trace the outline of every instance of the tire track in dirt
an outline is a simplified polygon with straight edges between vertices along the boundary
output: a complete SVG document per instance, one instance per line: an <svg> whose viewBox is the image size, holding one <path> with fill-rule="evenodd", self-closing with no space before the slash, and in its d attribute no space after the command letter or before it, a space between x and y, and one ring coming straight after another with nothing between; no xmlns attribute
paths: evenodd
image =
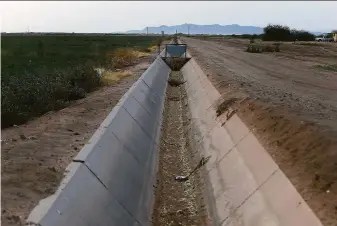
<svg viewBox="0 0 337 226"><path fill-rule="evenodd" d="M294 64L288 60L282 60L267 54L259 54L264 56L258 57L254 54L246 53L233 48L222 43L222 45L208 41L200 41L192 39L187 39L190 48L194 57L202 59L203 64L212 65L211 70L219 75L214 78L219 82L224 81L231 85L243 90L251 96L271 105L275 104L287 106L296 113L316 122L331 128L337 132L337 97L336 93L337 85L337 72L324 72L325 75L330 73L329 77L318 76L322 73L310 69L307 65L298 63ZM332 123L330 119L336 119ZM289 65L288 70L286 65Z"/></svg>

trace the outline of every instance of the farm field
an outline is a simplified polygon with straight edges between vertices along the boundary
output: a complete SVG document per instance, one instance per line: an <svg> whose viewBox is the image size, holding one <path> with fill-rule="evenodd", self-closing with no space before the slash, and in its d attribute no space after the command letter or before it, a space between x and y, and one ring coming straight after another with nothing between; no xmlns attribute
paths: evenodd
<svg viewBox="0 0 337 226"><path fill-rule="evenodd" d="M1 174L2 195L1 200L2 210L1 225L24 225L25 219L33 208L39 201L54 193L60 182L67 166L77 154L128 89L151 64L155 56L154 52L158 37L152 36L89 36L63 35L40 36L8 36L2 37L2 126L1 135ZM90 81L98 75L94 68L107 69L102 75L101 81L96 83L85 83ZM78 96L69 93L79 90L84 95ZM39 52L38 45L43 42L43 51Z"/></svg>
<svg viewBox="0 0 337 226"><path fill-rule="evenodd" d="M115 35L59 34L38 35L12 34L3 34L1 38L2 80L1 84L2 88L1 92L2 96L2 127L6 127L23 123L30 119L41 115L51 110L57 110L69 105L70 101L82 98L88 93L96 89L101 85L98 72L94 68L107 68L112 70L133 64L138 58L149 54L158 41L158 36L137 36Z"/></svg>
<svg viewBox="0 0 337 226"><path fill-rule="evenodd" d="M222 95L224 103L232 103L230 106L253 132L309 205L320 219L324 225L332 226L337 224L337 208L335 200L337 199L337 175L336 171L337 151L337 43L329 43L301 42L296 44L289 42L280 43L280 52L271 52L255 53L245 52L251 40L222 37L196 38L183 37L182 41L188 45L189 51ZM262 42L257 40L258 45L268 45L272 42Z"/></svg>

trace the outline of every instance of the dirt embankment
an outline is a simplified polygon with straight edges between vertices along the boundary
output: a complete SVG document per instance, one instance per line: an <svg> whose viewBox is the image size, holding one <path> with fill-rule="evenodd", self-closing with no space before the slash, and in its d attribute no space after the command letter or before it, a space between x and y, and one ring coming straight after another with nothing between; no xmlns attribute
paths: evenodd
<svg viewBox="0 0 337 226"><path fill-rule="evenodd" d="M243 50L248 46L249 40L227 40L205 41L187 38L182 39L187 43L190 52L222 95L224 100L237 99L230 107L234 108L244 122L255 134L282 170L287 176L320 219L324 225L329 226L337 225L337 91L337 72L333 70L321 70L320 66L336 64L337 54L337 45L329 44L322 46L312 46L288 44L281 44L281 53L248 53Z"/></svg>
<svg viewBox="0 0 337 226"><path fill-rule="evenodd" d="M1 221L3 226L16 225L24 225L24 221L32 209L37 205L39 201L54 193L58 186L63 176L64 170L89 139L122 96L149 66L153 59L152 55L151 57L144 58L136 65L125 69L131 72L132 76L124 78L118 83L104 87L90 94L85 98L78 101L68 107L56 112L51 112L41 117L31 121L23 125L2 130L2 155L1 164L2 176L1 181L2 195L1 199L2 211Z"/></svg>
<svg viewBox="0 0 337 226"><path fill-rule="evenodd" d="M187 114L188 110L186 94L183 85L177 86L168 85L167 94L163 118L159 158L159 167L158 167L156 195L153 217L153 226L180 225L206 225L207 217L203 203L202 192L200 182L200 178L198 172L191 175L187 181L179 182L175 180L175 176L181 175L185 176L192 172L197 164L194 159L189 144L186 129L189 123ZM173 81L183 81L181 72L172 72L169 78ZM173 85L177 83L169 83Z"/></svg>

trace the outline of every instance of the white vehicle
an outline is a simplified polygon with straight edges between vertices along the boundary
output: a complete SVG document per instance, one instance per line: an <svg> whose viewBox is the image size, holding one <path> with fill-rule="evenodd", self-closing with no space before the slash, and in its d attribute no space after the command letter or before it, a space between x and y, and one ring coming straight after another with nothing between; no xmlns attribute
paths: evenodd
<svg viewBox="0 0 337 226"><path fill-rule="evenodd" d="M332 42L334 40L333 37L329 37L328 34L323 34L322 36L318 37L315 38L315 41L322 42Z"/></svg>

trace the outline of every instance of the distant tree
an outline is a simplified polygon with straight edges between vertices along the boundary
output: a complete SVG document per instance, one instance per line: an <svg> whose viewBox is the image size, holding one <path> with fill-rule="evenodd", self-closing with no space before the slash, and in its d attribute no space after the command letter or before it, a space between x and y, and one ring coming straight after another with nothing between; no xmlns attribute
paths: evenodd
<svg viewBox="0 0 337 226"><path fill-rule="evenodd" d="M291 36L292 40L290 41L297 41L295 40L302 41L314 41L315 39L315 35L307 31L302 30L298 30L295 29L291 30Z"/></svg>
<svg viewBox="0 0 337 226"><path fill-rule="evenodd" d="M268 26L264 28L263 40L266 41L297 41L295 40L302 41L312 41L315 39L315 35L307 31L301 30L292 29L292 30L287 26L279 25L275 25L269 24Z"/></svg>
<svg viewBox="0 0 337 226"><path fill-rule="evenodd" d="M333 38L333 33L327 33L326 36L328 38Z"/></svg>
<svg viewBox="0 0 337 226"><path fill-rule="evenodd" d="M291 32L289 27L287 26L279 25L275 25L269 24L268 26L264 28L264 32L263 39L265 41L291 41L292 37L291 36Z"/></svg>

